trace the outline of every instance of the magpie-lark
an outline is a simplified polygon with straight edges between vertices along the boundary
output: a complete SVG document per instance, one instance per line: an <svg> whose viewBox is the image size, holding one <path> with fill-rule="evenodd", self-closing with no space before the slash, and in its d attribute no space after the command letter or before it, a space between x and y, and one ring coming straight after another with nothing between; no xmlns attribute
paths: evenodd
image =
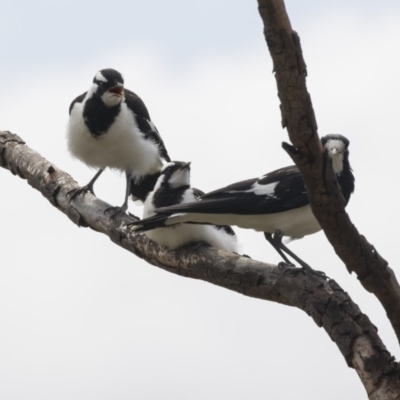
<svg viewBox="0 0 400 400"><path fill-rule="evenodd" d="M129 193L143 201L153 188L163 164L161 160L170 161L167 151L143 101L134 93L124 88L124 81L122 75L114 69L102 69L95 75L92 85L89 90L73 100L69 110L70 116L67 129L67 135L68 147L72 155L91 167L98 169L97 173L87 185L71 192L71 200L76 196L85 191L93 192L93 185L105 168L117 169L126 173L126 190L125 199L122 207L112 207L119 212L126 212Z"/></svg>
<svg viewBox="0 0 400 400"><path fill-rule="evenodd" d="M196 224L178 224L168 227L163 227L145 232L149 238L159 244L171 249L175 249L194 242L205 242L213 247L232 252L237 251L237 241L236 236L233 230L230 226L223 226ZM174 161L169 163L164 166L158 179L153 191L149 193L144 204L144 218L154 215L154 210L161 207L165 207L198 201L199 190L190 187L190 163Z"/></svg>
<svg viewBox="0 0 400 400"><path fill-rule="evenodd" d="M159 207L154 210L155 216L133 223L135 231L146 231L164 226L170 226L180 223L210 223L218 225L232 225L264 232L266 238L282 257L286 264L291 264L285 253L299 263L302 267L300 271L314 272L309 266L286 247L282 242L282 237L286 236L295 239L318 232L321 228L312 212L302 175L296 166L289 166L269 173L259 178L251 179L239 182L206 194L200 197L199 201L167 207ZM349 140L340 134L331 134L321 138L323 147L332 160L333 168L347 205L354 188L355 180L349 162Z"/></svg>

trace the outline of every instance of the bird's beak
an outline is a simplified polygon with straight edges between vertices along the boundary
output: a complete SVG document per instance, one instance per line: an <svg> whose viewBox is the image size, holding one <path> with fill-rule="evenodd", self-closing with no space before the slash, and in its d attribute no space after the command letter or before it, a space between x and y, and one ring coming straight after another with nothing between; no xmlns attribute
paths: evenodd
<svg viewBox="0 0 400 400"><path fill-rule="evenodd" d="M183 164L182 165L182 169L190 169L191 162L187 162Z"/></svg>
<svg viewBox="0 0 400 400"><path fill-rule="evenodd" d="M108 88L108 92L115 94L121 97L123 97L124 90L124 86L122 84L118 83L117 85L112 87L109 90Z"/></svg>
<svg viewBox="0 0 400 400"><path fill-rule="evenodd" d="M339 153L338 149L334 147L334 149L333 147L330 151L332 155L335 155Z"/></svg>

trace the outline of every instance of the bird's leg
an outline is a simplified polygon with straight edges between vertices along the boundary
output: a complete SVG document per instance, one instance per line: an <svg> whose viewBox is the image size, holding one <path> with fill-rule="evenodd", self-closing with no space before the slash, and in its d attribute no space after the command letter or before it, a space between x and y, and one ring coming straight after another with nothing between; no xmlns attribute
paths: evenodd
<svg viewBox="0 0 400 400"><path fill-rule="evenodd" d="M127 172L126 175L126 188L125 199L123 204L121 208L125 212L128 208L128 201L130 193L131 183L132 177L130 172Z"/></svg>
<svg viewBox="0 0 400 400"><path fill-rule="evenodd" d="M106 213L110 211L113 211L112 215L111 213L110 219L111 219L120 213L124 213L127 211L128 207L128 200L130 193L131 181L132 177L130 172L126 172L126 188L125 199L123 205L119 207L117 206L109 207L105 209L104 213Z"/></svg>
<svg viewBox="0 0 400 400"><path fill-rule="evenodd" d="M279 263L280 266L282 264L290 266L294 266L294 265L286 256L280 248L276 243L275 235L274 238L271 233L264 232L264 235L266 239L280 255L284 261L284 263Z"/></svg>
<svg viewBox="0 0 400 400"><path fill-rule="evenodd" d="M98 171L88 184L79 188L76 188L71 190L66 194L71 196L70 197L70 201L72 201L75 197L84 192L89 192L94 195L93 186L96 180L97 180L104 170L104 168L102 168L98 170Z"/></svg>
<svg viewBox="0 0 400 400"><path fill-rule="evenodd" d="M302 260L294 253L284 244L282 242L283 233L279 230L277 230L274 235L273 238L276 247L279 247L280 250L288 255L292 258L299 264L303 267L296 271L287 271L295 276L300 272L307 274L315 275L327 279L327 277L325 273L321 271L317 271L313 269L306 263ZM284 259L286 262L285 258Z"/></svg>

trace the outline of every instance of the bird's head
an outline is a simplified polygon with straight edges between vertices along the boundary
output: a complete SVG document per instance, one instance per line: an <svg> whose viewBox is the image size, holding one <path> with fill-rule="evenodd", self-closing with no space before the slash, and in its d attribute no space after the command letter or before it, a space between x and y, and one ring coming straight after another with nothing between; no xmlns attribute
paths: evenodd
<svg viewBox="0 0 400 400"><path fill-rule="evenodd" d="M161 171L161 174L158 181L156 186L167 185L173 188L176 188L184 186L190 186L190 162L183 162L175 161L169 163L165 165Z"/></svg>
<svg viewBox="0 0 400 400"><path fill-rule="evenodd" d="M121 102L124 96L124 80L121 74L117 71L109 68L98 71L93 79L93 84L91 90L91 92L99 96L107 107L113 107L118 106Z"/></svg>
<svg viewBox="0 0 400 400"><path fill-rule="evenodd" d="M322 146L323 144L324 149L332 160L333 169L336 174L340 174L343 169L343 162L348 159L348 153L349 155L348 147L350 142L347 138L342 135L338 134L329 134L321 138Z"/></svg>

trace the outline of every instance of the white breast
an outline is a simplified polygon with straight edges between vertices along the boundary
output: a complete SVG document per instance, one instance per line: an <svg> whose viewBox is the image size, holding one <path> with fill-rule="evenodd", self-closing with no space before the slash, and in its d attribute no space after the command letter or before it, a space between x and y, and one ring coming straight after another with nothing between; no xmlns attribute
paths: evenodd
<svg viewBox="0 0 400 400"><path fill-rule="evenodd" d="M103 168L107 167L124 171L129 171L138 177L155 172L160 169L162 163L159 157L158 146L150 140L146 140L138 128L132 112L128 109L125 103L122 103L120 112L116 119L108 131L98 137L93 136L88 129L83 119L83 111L84 103L77 103L73 108L70 117L67 129L67 135L68 147L72 155L76 157L88 165L95 168Z"/></svg>
<svg viewBox="0 0 400 400"><path fill-rule="evenodd" d="M237 252L237 241L236 237L228 234L222 229L218 229L212 225L179 224L168 228L159 228L145 232L146 235L152 240L161 245L172 249L176 249L190 243L205 242L216 248L231 252Z"/></svg>
<svg viewBox="0 0 400 400"><path fill-rule="evenodd" d="M160 228L149 231L145 233L151 240L161 245L172 249L176 249L186 244L194 242L205 242L209 244L213 247L231 252L237 251L238 248L236 236L229 235L223 229L217 229L215 226L209 225L183 224L179 224L174 226L166 228ZM154 191L147 196L145 203L143 217L144 218L154 215L154 210L153 201ZM187 203L197 201L191 189L185 191L183 196L182 203Z"/></svg>

